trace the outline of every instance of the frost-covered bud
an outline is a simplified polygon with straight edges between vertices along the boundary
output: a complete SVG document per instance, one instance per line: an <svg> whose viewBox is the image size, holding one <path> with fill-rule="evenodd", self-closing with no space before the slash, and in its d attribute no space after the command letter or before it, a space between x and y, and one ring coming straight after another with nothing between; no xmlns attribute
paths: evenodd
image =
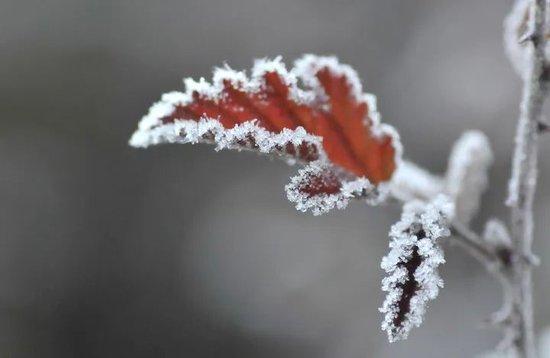
<svg viewBox="0 0 550 358"><path fill-rule="evenodd" d="M488 170L493 161L493 155L488 138L481 131L467 131L455 143L450 154L446 178L446 193L455 201L455 212L457 220L467 225L478 212L482 195L487 187L488 179Z"/></svg>
<svg viewBox="0 0 550 358"><path fill-rule="evenodd" d="M439 239L450 235L449 220L453 215L453 204L444 196L440 195L430 203L416 201L405 204L400 221L393 225L390 231L390 252L382 259L381 268L388 274L382 281L382 290L387 293L386 298L380 310L385 316L380 328L387 333L390 342L406 339L411 329L421 325L428 301L436 298L443 283L437 269L439 265L445 262L442 249L439 244Z"/></svg>

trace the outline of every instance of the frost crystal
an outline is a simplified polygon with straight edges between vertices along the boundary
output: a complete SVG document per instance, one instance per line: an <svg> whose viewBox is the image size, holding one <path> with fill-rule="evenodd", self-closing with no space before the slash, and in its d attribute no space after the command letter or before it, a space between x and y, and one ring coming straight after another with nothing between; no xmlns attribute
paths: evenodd
<svg viewBox="0 0 550 358"><path fill-rule="evenodd" d="M448 223L453 214L453 206L446 196L441 195L429 203L415 201L405 204L400 221L393 225L390 231L390 252L382 259L381 266L387 275L382 281L382 290L387 293L386 298L380 310L385 316L381 326L382 330L386 331L390 342L406 339L411 329L420 326L427 306L427 302L436 298L443 283L437 269L439 265L445 262L442 249L439 244L439 239L450 235Z"/></svg>
<svg viewBox="0 0 550 358"><path fill-rule="evenodd" d="M480 205L481 197L487 186L488 180L488 170L493 161L493 155L488 138L481 131L467 131L456 142L453 147L450 155L446 177L446 192L455 202L456 219L461 222L467 225L477 213Z"/></svg>

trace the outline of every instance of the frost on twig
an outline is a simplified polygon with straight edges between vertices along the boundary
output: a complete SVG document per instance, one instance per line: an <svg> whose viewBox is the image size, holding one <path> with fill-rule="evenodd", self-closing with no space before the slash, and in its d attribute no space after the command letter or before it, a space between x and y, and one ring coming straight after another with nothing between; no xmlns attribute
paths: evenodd
<svg viewBox="0 0 550 358"><path fill-rule="evenodd" d="M493 160L493 155L488 138L481 131L467 131L455 143L450 154L446 178L446 193L455 201L455 218L467 226L471 220L477 213L479 209L482 194L486 190L488 181L488 172Z"/></svg>
<svg viewBox="0 0 550 358"><path fill-rule="evenodd" d="M386 331L390 342L406 339L411 329L421 325L428 301L436 298L443 283L437 269L439 265L445 262L439 239L450 236L449 222L453 215L453 206L446 196L440 195L434 201L427 203L420 201L405 203L400 221L393 225L390 231L390 251L382 260L381 266L387 275L382 281L382 290L387 292L386 298L380 310L385 316L381 326L382 330Z"/></svg>
<svg viewBox="0 0 550 358"><path fill-rule="evenodd" d="M217 149L249 150L282 157L288 162L305 164L316 162L323 168L324 178L338 178L340 185L336 193L333 187L303 182L309 178L318 178L318 175L304 175L318 169L317 164L311 166L291 182L288 196L300 210L311 209L317 214L325 212L332 208L343 208L350 197L363 197L364 192L381 192L372 189L390 181L400 161L401 149L399 137L393 127L381 123L374 96L363 92L359 77L350 66L339 63L336 58L305 55L295 63L294 69L288 71L280 58L256 60L250 78L245 72L233 70L227 66L215 70L212 81L185 79L186 91L166 93L159 102L153 105L130 140L131 146L142 147L165 143L214 143ZM317 189L303 192L304 187Z"/></svg>
<svg viewBox="0 0 550 358"><path fill-rule="evenodd" d="M531 20L530 7L531 0L516 0L516 1L511 11L505 20L504 25L504 43L506 52L516 72L523 78L527 75L529 64L529 36L532 36L533 31L530 27ZM547 44L545 48L545 54L546 58L550 58L550 46ZM549 22L549 18L550 14L546 13L546 22ZM550 35L547 33L544 35L548 38Z"/></svg>

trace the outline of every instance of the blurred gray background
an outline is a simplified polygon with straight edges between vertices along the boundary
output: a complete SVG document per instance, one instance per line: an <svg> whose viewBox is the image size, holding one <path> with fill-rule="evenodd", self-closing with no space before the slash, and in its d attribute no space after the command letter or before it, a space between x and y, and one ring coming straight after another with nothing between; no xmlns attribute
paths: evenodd
<svg viewBox="0 0 550 358"><path fill-rule="evenodd" d="M298 213L285 198L283 187L296 169L249 153L216 152L205 146L163 146L144 151L130 148L126 144L140 117L163 92L182 88L181 77L210 76L212 67L227 61L235 68L249 68L254 57L283 55L288 64L302 53L336 54L359 71L366 90L378 95L383 120L399 128L408 158L436 172L444 172L451 143L466 129L481 129L490 137L497 157L477 227L489 214L507 218L503 205L521 84L503 54L502 21L512 1L444 0L161 0L157 1L77 0L0 0L0 356L8 357L469 357L495 345L499 332L482 329L482 320L500 305L500 289L475 261L453 246L446 249L448 263L441 269L446 285L438 299L432 303L423 326L412 333L408 341L390 345L379 328L381 301L379 263L387 248L387 229L398 218L400 207L372 208L356 203L347 210L319 217ZM550 141L542 140L541 184L537 201L537 251L544 260L535 273L537 330L550 324L550 242L545 235L550 229L547 209L550 199Z"/></svg>

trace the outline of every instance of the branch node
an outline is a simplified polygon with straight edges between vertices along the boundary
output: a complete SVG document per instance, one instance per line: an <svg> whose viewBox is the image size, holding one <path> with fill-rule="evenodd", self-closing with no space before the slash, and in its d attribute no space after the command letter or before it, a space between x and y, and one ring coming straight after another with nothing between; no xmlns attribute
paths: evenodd
<svg viewBox="0 0 550 358"><path fill-rule="evenodd" d="M531 42L536 46L536 45L539 40L539 39L535 31L531 30L527 32L524 35L519 38L518 43L523 45L524 44Z"/></svg>
<svg viewBox="0 0 550 358"><path fill-rule="evenodd" d="M541 134L550 132L550 124L546 122L547 121L540 119L537 123L537 132Z"/></svg>

